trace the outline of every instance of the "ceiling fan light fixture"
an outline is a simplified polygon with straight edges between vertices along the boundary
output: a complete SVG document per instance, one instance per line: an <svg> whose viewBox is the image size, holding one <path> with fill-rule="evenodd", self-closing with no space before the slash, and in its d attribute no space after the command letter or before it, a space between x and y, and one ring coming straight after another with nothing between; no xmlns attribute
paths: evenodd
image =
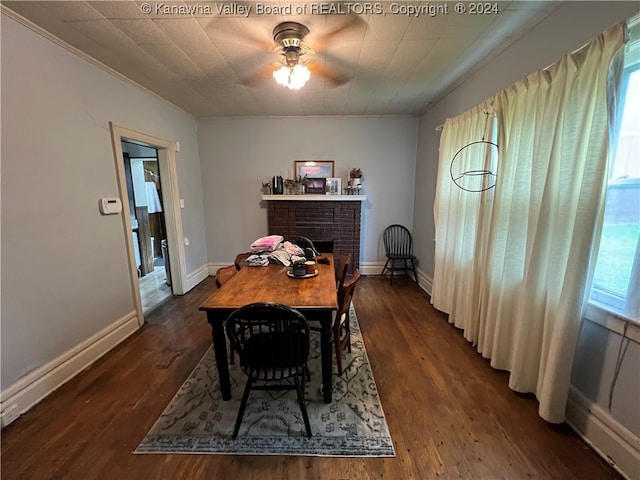
<svg viewBox="0 0 640 480"><path fill-rule="evenodd" d="M290 73L290 69L287 67L283 65L278 69L273 72L273 76L277 83L283 86L288 86L289 79Z"/></svg>
<svg viewBox="0 0 640 480"><path fill-rule="evenodd" d="M299 89L303 87L310 78L310 71L306 66L298 64L299 65L294 66L290 78L289 89Z"/></svg>
<svg viewBox="0 0 640 480"><path fill-rule="evenodd" d="M284 65L273 72L273 76L279 84L294 90L301 89L310 78L310 71L306 66L299 63L301 55L304 55L308 49L303 49L302 40L309 32L309 29L305 26L296 22L283 22L275 26L273 31L273 35L275 43L280 45L280 52L284 57Z"/></svg>
<svg viewBox="0 0 640 480"><path fill-rule="evenodd" d="M285 86L293 90L297 90L303 87L310 78L310 71L306 66L298 64L292 67L282 66L280 68L273 72L273 76L278 84Z"/></svg>

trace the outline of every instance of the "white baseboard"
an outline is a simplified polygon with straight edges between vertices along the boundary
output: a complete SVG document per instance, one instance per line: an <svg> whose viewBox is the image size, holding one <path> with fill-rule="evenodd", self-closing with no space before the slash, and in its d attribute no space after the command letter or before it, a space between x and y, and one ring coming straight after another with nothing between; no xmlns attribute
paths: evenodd
<svg viewBox="0 0 640 480"><path fill-rule="evenodd" d="M204 280L210 275L210 269L208 264L202 266L195 271L188 274L186 279L185 292L186 293L192 289Z"/></svg>
<svg viewBox="0 0 640 480"><path fill-rule="evenodd" d="M360 265L360 271L362 275L380 275L384 267L385 262L362 262ZM417 268L418 279L418 283L421 288L429 295L431 295L432 287L432 279L421 270Z"/></svg>
<svg viewBox="0 0 640 480"><path fill-rule="evenodd" d="M418 276L419 285L430 297L432 293L432 278L425 274L423 271L418 268L417 270Z"/></svg>
<svg viewBox="0 0 640 480"><path fill-rule="evenodd" d="M62 385L89 366L140 328L135 310L126 315L94 335L53 360L22 378L1 392L0 412L16 412L11 414L3 415L2 427L6 426Z"/></svg>
<svg viewBox="0 0 640 480"><path fill-rule="evenodd" d="M566 414L566 421L598 454L623 476L630 480L640 478L640 438L619 423L603 408L587 399L575 388L571 387Z"/></svg>
<svg viewBox="0 0 640 480"><path fill-rule="evenodd" d="M384 262L361 262L359 268L361 275L380 275L384 266Z"/></svg>
<svg viewBox="0 0 640 480"><path fill-rule="evenodd" d="M216 262L212 262L207 264L208 277L209 276L215 276L218 269L224 267L228 266L233 264L233 262L222 262L224 263Z"/></svg>

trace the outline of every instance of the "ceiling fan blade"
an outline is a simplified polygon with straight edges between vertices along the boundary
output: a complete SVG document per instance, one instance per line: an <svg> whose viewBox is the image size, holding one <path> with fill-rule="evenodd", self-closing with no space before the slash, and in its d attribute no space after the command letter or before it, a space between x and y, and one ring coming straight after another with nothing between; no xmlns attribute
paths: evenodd
<svg viewBox="0 0 640 480"><path fill-rule="evenodd" d="M316 37L311 42L315 47L316 51L323 50L334 38L338 37L343 33L348 32L352 35L360 31L363 35L366 28L367 22L361 17L357 15L343 15L344 19L339 25L334 27L329 31Z"/></svg>
<svg viewBox="0 0 640 480"><path fill-rule="evenodd" d="M274 46L273 39L266 33L258 29L254 30L248 30L243 27L239 19L235 18L214 18L206 27L211 31L214 38L218 38L222 41L231 44L238 43L242 45L258 48L263 51L267 52L272 50Z"/></svg>
<svg viewBox="0 0 640 480"><path fill-rule="evenodd" d="M322 78L327 81L330 85L330 87L334 88L346 84L350 80L349 76L342 72L332 69L326 67L320 63L316 62L309 62L307 65L312 74Z"/></svg>
<svg viewBox="0 0 640 480"><path fill-rule="evenodd" d="M270 82L274 82L273 73L280 64L276 64L266 65L255 72L245 77L241 78L239 82L240 84L250 88L258 88L266 86L270 86Z"/></svg>

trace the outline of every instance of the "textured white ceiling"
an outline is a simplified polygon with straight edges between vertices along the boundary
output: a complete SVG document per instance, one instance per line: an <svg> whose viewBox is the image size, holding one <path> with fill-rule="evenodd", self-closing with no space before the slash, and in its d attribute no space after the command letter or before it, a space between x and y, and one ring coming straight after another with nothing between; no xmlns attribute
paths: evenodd
<svg viewBox="0 0 640 480"><path fill-rule="evenodd" d="M529 27L557 6L558 2L534 1L495 2L486 4L467 2L322 2L266 0L262 2L158 1L2 1L2 11L25 23L35 25L113 70L198 117L234 116L373 115L419 114L489 56L511 43ZM316 53L304 55L303 60L311 60L312 78L302 90L292 91L276 84L270 75L281 56L273 50L272 28L283 20L304 23L311 30L305 41ZM397 10L421 5L436 9L433 15L426 11L419 15L403 14ZM473 5L491 5L490 13L472 14ZM292 15L270 14L259 9L290 10ZM456 13L456 5L465 5L466 13ZM341 14L320 14L321 9ZM354 14L365 9L375 9L369 13Z"/></svg>

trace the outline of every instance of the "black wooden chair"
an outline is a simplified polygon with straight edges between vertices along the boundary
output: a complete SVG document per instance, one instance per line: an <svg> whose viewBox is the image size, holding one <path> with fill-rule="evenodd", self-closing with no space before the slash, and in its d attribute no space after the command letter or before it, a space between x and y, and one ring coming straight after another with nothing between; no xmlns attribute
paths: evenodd
<svg viewBox="0 0 640 480"><path fill-rule="evenodd" d="M394 272L402 272L409 276L409 272L413 272L416 283L418 283L417 273L415 267L415 257L412 250L412 236L408 229L402 225L396 224L388 226L384 231L383 238L385 252L387 259L381 274L384 275L387 270L390 274L390 283L393 284Z"/></svg>
<svg viewBox="0 0 640 480"><path fill-rule="evenodd" d="M215 277L215 283L218 289L219 289L237 273L235 265L229 265L231 266L222 267L217 270ZM234 364L234 350L232 346L230 346L229 351L229 360L230 364Z"/></svg>
<svg viewBox="0 0 640 480"><path fill-rule="evenodd" d="M353 276L347 281L343 285L338 294L338 309L333 327L334 341L338 371L338 375L342 375L342 352L346 350L351 353L350 330L350 307L357 283L360 277L359 269L355 269Z"/></svg>
<svg viewBox="0 0 640 480"><path fill-rule="evenodd" d="M340 291L344 283L349 265L351 261L351 256L346 253L340 253L339 260L335 268L335 272L336 284L337 291Z"/></svg>
<svg viewBox="0 0 640 480"><path fill-rule="evenodd" d="M304 399L304 385L309 353L309 328L307 320L300 312L287 306L273 303L253 303L237 309L229 317L226 324L226 333L234 349L238 353L241 369L248 377L234 429L233 438L237 437L249 396L251 390L284 390L295 389L305 425L307 437L311 437L311 429ZM291 377L294 383L287 382Z"/></svg>

